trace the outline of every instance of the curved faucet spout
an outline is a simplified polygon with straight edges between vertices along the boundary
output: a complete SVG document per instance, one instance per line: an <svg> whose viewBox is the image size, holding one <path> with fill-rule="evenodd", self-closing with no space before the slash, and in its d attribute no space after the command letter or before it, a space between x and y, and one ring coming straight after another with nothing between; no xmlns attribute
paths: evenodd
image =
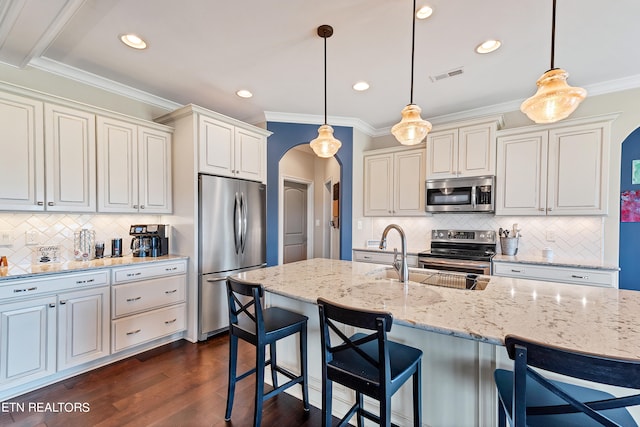
<svg viewBox="0 0 640 427"><path fill-rule="evenodd" d="M381 239L379 247L381 249L386 249L386 241L388 232L392 229L394 229L399 233L401 240L401 260L397 260L397 249L394 253L394 257L393 268L397 271L399 276L399 280L404 283L407 283L408 279L407 248L406 250L406 238L405 234L403 230L399 225L395 224L389 224L384 230Z"/></svg>

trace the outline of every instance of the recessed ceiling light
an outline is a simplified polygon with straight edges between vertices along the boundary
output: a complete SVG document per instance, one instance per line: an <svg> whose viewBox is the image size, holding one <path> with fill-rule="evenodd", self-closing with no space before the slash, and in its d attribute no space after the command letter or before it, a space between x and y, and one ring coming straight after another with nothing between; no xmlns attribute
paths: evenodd
<svg viewBox="0 0 640 427"><path fill-rule="evenodd" d="M354 90L359 91L364 91L368 89L369 89L370 85L366 82L365 81L361 81L356 83L352 86Z"/></svg>
<svg viewBox="0 0 640 427"><path fill-rule="evenodd" d="M125 44L130 47L141 50L147 48L147 43L143 39L138 36L134 34L124 34L120 36L120 40Z"/></svg>
<svg viewBox="0 0 640 427"><path fill-rule="evenodd" d="M475 49L477 53L484 54L492 52L500 48L501 44L502 43L498 40L488 40L478 45Z"/></svg>
<svg viewBox="0 0 640 427"><path fill-rule="evenodd" d="M236 92L236 95L242 98L250 98L254 95L250 91L245 89L241 89Z"/></svg>
<svg viewBox="0 0 640 427"><path fill-rule="evenodd" d="M429 6L425 5L418 9L416 13L416 18L419 19L425 19L431 16L433 12L433 9Z"/></svg>

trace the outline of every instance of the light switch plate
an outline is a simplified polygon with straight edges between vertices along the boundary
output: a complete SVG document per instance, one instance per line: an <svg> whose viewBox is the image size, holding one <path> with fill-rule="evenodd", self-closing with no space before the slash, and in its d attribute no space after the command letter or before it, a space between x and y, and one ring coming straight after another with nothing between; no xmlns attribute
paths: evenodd
<svg viewBox="0 0 640 427"><path fill-rule="evenodd" d="M14 239L13 230L0 230L0 246L12 246L13 244Z"/></svg>

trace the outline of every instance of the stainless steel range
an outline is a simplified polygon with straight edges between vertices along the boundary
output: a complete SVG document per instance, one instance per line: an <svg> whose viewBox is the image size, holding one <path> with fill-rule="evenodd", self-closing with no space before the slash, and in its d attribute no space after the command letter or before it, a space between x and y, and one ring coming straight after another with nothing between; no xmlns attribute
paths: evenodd
<svg viewBox="0 0 640 427"><path fill-rule="evenodd" d="M491 261L496 252L496 232L492 230L432 230L430 251L417 254L420 268L461 272L487 275L491 274Z"/></svg>

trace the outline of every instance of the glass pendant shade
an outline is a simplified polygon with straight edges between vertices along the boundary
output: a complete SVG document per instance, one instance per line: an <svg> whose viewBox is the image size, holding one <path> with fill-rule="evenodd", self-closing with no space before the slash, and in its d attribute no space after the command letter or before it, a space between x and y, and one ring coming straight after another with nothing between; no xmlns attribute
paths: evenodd
<svg viewBox="0 0 640 427"><path fill-rule="evenodd" d="M391 132L400 143L404 145L415 145L421 143L432 128L431 123L421 118L421 108L414 104L408 104L401 112L402 117L400 122L396 124L392 127Z"/></svg>
<svg viewBox="0 0 640 427"><path fill-rule="evenodd" d="M523 102L520 107L521 111L536 123L552 123L563 119L569 116L578 106L587 94L586 90L582 88L569 86L566 81L568 74L565 70L557 68L546 71L537 81L538 88L536 94Z"/></svg>
<svg viewBox="0 0 640 427"><path fill-rule="evenodd" d="M324 124L318 128L318 137L311 141L310 145L316 155L322 158L329 158L335 155L342 145L340 141L333 136L333 129L330 125Z"/></svg>

